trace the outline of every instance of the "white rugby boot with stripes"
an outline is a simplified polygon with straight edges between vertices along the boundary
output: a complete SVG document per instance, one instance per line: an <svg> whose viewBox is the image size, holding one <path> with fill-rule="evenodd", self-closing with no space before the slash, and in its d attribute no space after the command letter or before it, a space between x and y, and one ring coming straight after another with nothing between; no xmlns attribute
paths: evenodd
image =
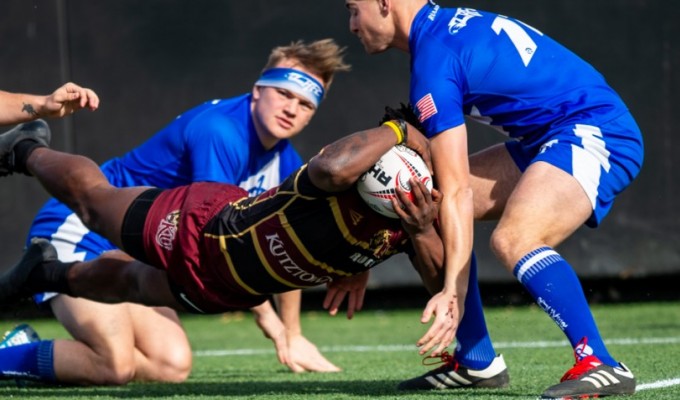
<svg viewBox="0 0 680 400"><path fill-rule="evenodd" d="M471 369L458 363L452 355L445 352L440 356L443 365L418 377L403 381L398 386L398 390L420 390L443 389L472 388L506 388L509 384L509 375L502 355L496 356L493 361L487 368L480 370Z"/></svg>
<svg viewBox="0 0 680 400"><path fill-rule="evenodd" d="M560 383L549 388L544 392L541 398L554 400L559 399L565 400L588 399L617 395L631 395L635 393L636 381L632 372L622 363L615 367L604 364L595 355L590 355L580 358L575 351L576 364L564 374ZM582 343L588 339L583 338Z"/></svg>

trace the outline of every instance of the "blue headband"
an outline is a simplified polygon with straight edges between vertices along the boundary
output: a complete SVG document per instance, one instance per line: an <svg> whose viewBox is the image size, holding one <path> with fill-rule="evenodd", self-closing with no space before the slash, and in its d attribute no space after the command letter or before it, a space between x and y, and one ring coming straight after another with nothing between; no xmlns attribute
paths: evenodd
<svg viewBox="0 0 680 400"><path fill-rule="evenodd" d="M263 72L260 79L254 84L260 86L267 86L285 89L303 97L313 103L316 108L324 97L324 89L320 82L310 75L298 70L289 68L272 68Z"/></svg>

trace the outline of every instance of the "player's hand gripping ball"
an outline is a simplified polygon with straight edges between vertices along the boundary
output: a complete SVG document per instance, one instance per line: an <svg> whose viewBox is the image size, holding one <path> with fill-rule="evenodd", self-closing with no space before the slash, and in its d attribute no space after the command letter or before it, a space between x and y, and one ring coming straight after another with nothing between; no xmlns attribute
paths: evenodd
<svg viewBox="0 0 680 400"><path fill-rule="evenodd" d="M432 190L433 184L431 175L422 158L413 150L402 145L397 145L384 154L374 166L361 176L357 184L357 190L364 201L375 211L390 218L399 218L393 208L391 199L398 199L395 188L400 187L412 201L411 188L409 182L410 178L415 178L424 183L428 191Z"/></svg>

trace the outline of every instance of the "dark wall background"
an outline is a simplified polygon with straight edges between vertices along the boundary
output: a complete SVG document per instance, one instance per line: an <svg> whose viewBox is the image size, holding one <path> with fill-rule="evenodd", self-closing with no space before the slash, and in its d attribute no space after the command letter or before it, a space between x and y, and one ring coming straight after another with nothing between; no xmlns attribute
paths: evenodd
<svg viewBox="0 0 680 400"><path fill-rule="evenodd" d="M258 76L271 48L297 39L314 40L331 36L348 48L348 60L353 66L352 73L340 75L309 128L294 142L304 157L311 157L321 146L343 135L376 124L384 106L408 99L408 55L393 51L369 57L348 30L348 16L342 0L219 1L215 0L3 0L0 6L0 89L14 91L46 94L68 79L95 89L103 101L97 113L82 112L63 120L51 120L54 136L53 148L85 154L99 163L135 147L184 110L211 98L230 97L248 91ZM680 139L673 129L680 125L679 99L680 41L680 3L664 0L568 1L502 0L442 1L441 6L468 6L518 17L566 45L598 68L628 104L646 136L646 158L643 171L634 184L622 194L601 229L582 229L559 249L583 277L642 277L680 272L680 210L676 205L680 190L680 174L673 164L680 151ZM47 196L35 181L24 177L12 177L0 183L1 266L11 265L20 255L30 221ZM487 243L492 224L478 224L476 238L482 281L510 280L510 276L500 268L488 250ZM415 283L417 278L400 258L375 272L372 284ZM471 131L471 152L504 139L499 134L478 127Z"/></svg>

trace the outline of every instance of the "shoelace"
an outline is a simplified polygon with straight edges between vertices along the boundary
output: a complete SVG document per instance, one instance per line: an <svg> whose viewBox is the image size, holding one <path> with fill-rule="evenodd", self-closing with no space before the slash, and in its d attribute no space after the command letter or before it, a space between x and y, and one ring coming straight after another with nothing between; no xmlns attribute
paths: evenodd
<svg viewBox="0 0 680 400"><path fill-rule="evenodd" d="M574 380L577 379L588 371L602 364L602 363L595 355L588 355L582 358L579 354L579 349L585 348L587 344L587 337L583 337L576 345L574 352L575 365L564 374L560 381Z"/></svg>
<svg viewBox="0 0 680 400"><path fill-rule="evenodd" d="M444 364L437 369L440 369L448 368L452 367L453 371L457 371L459 367L459 363L456 360L454 356L450 354L445 350L440 356L428 356L423 359L421 363L425 366L430 366L440 364ZM437 360L435 361L428 361L430 360Z"/></svg>

